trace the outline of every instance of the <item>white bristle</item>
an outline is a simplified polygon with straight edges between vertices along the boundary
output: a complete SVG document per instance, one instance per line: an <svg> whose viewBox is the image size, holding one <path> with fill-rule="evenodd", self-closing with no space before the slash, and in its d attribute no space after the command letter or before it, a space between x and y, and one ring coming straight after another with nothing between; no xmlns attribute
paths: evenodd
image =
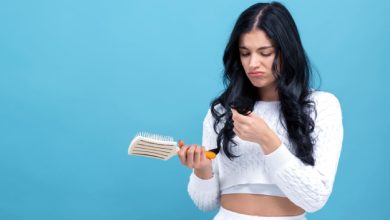
<svg viewBox="0 0 390 220"><path fill-rule="evenodd" d="M170 142L174 141L173 137L160 135L146 132L140 132L136 134L138 135L136 136L141 136L143 137L152 139L162 141L170 141Z"/></svg>

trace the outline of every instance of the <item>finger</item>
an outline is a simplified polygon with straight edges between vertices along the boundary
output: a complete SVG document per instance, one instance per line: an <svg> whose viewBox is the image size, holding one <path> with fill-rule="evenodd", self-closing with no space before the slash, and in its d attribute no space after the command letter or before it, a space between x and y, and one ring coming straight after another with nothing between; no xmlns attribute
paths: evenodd
<svg viewBox="0 0 390 220"><path fill-rule="evenodd" d="M245 123L246 120L245 120L247 116L243 115L239 113L234 109L232 109L232 114L233 112L232 118L233 122L241 123Z"/></svg>
<svg viewBox="0 0 390 220"><path fill-rule="evenodd" d="M233 127L233 132L238 136L240 136L240 133L238 129L234 128Z"/></svg>
<svg viewBox="0 0 390 220"><path fill-rule="evenodd" d="M242 130L240 126L236 126L238 127L233 127L234 134L235 132L236 134L237 135L240 137L242 136L244 130Z"/></svg>
<svg viewBox="0 0 390 220"><path fill-rule="evenodd" d="M204 162L202 161L206 158L205 153L205 149L202 145L202 147L200 147L200 162Z"/></svg>
<svg viewBox="0 0 390 220"><path fill-rule="evenodd" d="M256 119L261 119L261 117L256 114L257 113L251 112L247 117L251 118L253 121L253 119L258 120Z"/></svg>
<svg viewBox="0 0 390 220"><path fill-rule="evenodd" d="M233 128L235 128L237 130L241 131L243 126L245 125L241 122L233 122Z"/></svg>
<svg viewBox="0 0 390 220"><path fill-rule="evenodd" d="M195 145L194 158L194 166L196 166L200 164L201 157L200 153L201 155L201 147L199 147Z"/></svg>
<svg viewBox="0 0 390 220"><path fill-rule="evenodd" d="M188 166L192 168L193 168L194 164L194 157L195 145L191 145L187 151L187 161L186 161Z"/></svg>
<svg viewBox="0 0 390 220"><path fill-rule="evenodd" d="M187 157L187 151L189 147L185 145L183 145L178 152L178 155L180 160L183 165L186 165Z"/></svg>
<svg viewBox="0 0 390 220"><path fill-rule="evenodd" d="M208 151L206 151L205 147L201 147L201 149L200 158L201 156L200 161L202 164L205 160L209 160L215 158L215 156L216 156L214 152Z"/></svg>
<svg viewBox="0 0 390 220"><path fill-rule="evenodd" d="M180 148L185 145L183 140L179 140L178 143L179 148Z"/></svg>
<svg viewBox="0 0 390 220"><path fill-rule="evenodd" d="M232 119L233 121L238 120L238 112L234 109L231 108L232 114Z"/></svg>

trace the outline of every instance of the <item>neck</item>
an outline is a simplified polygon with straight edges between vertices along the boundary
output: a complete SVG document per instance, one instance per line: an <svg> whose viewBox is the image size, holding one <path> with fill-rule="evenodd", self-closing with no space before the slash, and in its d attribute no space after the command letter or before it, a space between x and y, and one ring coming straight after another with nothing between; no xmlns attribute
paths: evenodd
<svg viewBox="0 0 390 220"><path fill-rule="evenodd" d="M262 101L279 101L279 97L278 92L276 86L277 85L270 85L270 86L259 88L258 87L259 99Z"/></svg>

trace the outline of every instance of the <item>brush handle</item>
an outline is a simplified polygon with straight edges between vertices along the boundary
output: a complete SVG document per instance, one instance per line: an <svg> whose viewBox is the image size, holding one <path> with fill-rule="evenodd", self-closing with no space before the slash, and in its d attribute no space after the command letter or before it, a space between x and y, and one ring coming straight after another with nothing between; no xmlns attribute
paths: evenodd
<svg viewBox="0 0 390 220"><path fill-rule="evenodd" d="M217 155L213 152L209 151L205 151L205 154L206 158L210 159L210 160L215 158L216 156ZM185 145L183 141L181 140L179 140L178 143L179 148L180 148Z"/></svg>

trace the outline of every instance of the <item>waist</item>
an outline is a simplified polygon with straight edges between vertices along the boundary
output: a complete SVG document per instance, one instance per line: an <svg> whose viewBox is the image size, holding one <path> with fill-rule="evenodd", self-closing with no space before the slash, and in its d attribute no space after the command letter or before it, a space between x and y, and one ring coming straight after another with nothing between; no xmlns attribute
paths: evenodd
<svg viewBox="0 0 390 220"><path fill-rule="evenodd" d="M292 202L286 197L273 196L267 195L243 194L222 194L221 197L221 206L226 209L235 212L248 215L259 216L295 216L300 215L306 213L303 209L299 207Z"/></svg>

